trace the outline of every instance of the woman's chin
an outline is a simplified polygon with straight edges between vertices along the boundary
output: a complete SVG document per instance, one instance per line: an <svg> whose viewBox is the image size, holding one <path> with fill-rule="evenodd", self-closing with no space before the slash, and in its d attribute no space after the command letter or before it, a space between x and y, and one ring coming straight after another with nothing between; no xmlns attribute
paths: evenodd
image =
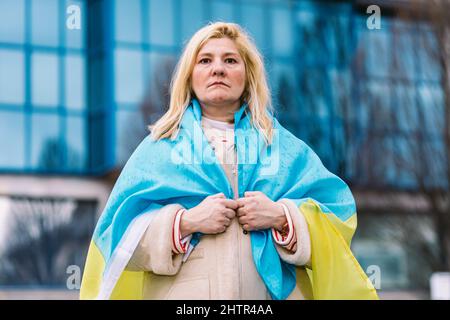
<svg viewBox="0 0 450 320"><path fill-rule="evenodd" d="M234 98L227 95L216 95L214 96L208 97L205 102L211 104L217 105L224 104L231 104L237 100L237 99Z"/></svg>

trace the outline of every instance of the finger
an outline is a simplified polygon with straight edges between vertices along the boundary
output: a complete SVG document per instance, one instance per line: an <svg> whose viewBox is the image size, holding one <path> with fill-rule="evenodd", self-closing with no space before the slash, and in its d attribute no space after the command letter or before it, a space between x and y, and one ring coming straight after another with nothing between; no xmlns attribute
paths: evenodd
<svg viewBox="0 0 450 320"><path fill-rule="evenodd" d="M244 203L243 198L239 198L235 200L237 203L239 208L240 207L244 206Z"/></svg>
<svg viewBox="0 0 450 320"><path fill-rule="evenodd" d="M225 206L226 207L234 210L238 208L238 202L237 204L236 200L230 199L225 199L224 198L223 203Z"/></svg>
<svg viewBox="0 0 450 320"><path fill-rule="evenodd" d="M238 206L238 207L242 207L246 205L247 204L249 199L245 198L239 198L235 200L237 202Z"/></svg>
<svg viewBox="0 0 450 320"><path fill-rule="evenodd" d="M244 196L247 197L252 197L260 195L263 192L259 191L246 191L245 193L244 191Z"/></svg>
<svg viewBox="0 0 450 320"><path fill-rule="evenodd" d="M248 224L248 221L247 217L242 217L238 218L238 220L239 224L243 225Z"/></svg>
<svg viewBox="0 0 450 320"><path fill-rule="evenodd" d="M225 198L225 195L223 193L219 193L217 194L215 194L208 197L210 198Z"/></svg>
<svg viewBox="0 0 450 320"><path fill-rule="evenodd" d="M224 193L222 192L221 192L211 195L215 198L226 198Z"/></svg>
<svg viewBox="0 0 450 320"><path fill-rule="evenodd" d="M227 228L231 223L231 220L229 218L225 218L224 224Z"/></svg>
<svg viewBox="0 0 450 320"><path fill-rule="evenodd" d="M225 216L230 219L233 219L236 215L236 211L235 211L231 209L225 209Z"/></svg>
<svg viewBox="0 0 450 320"><path fill-rule="evenodd" d="M245 216L246 212L242 209L240 208L236 210L236 216L239 217Z"/></svg>

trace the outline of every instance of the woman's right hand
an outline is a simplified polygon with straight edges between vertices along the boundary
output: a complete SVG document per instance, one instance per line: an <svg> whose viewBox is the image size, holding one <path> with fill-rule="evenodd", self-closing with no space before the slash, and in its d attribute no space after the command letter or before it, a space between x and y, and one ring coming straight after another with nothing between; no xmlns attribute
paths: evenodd
<svg viewBox="0 0 450 320"><path fill-rule="evenodd" d="M201 203L185 212L182 216L180 224L180 231L182 238L194 232L200 232L204 234L216 234L224 232L230 224L232 219L235 217L238 206L237 202L232 199L227 199L223 193L216 194L206 197Z"/></svg>

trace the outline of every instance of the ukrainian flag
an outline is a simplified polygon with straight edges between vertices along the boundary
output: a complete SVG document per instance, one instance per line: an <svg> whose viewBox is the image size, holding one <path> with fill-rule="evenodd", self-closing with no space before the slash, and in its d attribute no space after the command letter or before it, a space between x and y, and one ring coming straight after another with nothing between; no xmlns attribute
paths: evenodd
<svg viewBox="0 0 450 320"><path fill-rule="evenodd" d="M238 158L238 184L239 196L244 196L245 191L261 191L274 201L284 198L290 199L296 203L299 214L304 215L308 225L311 243L311 266L297 267L282 261L277 252L271 234L268 230L250 232L253 258L258 271L273 299L285 299L297 284L309 299L379 299L375 289L352 253L350 246L357 224L355 202L348 186L338 177L327 170L318 157L307 145L284 128L273 118L275 134L271 145L267 148L261 134L250 124L245 103L235 114L235 141ZM80 299L142 299L144 273L126 271L126 266L155 212L167 204L178 203L188 209L198 205L205 197L222 192L229 198L233 199L233 189L200 128L201 110L198 101L193 100L186 109L182 120L180 133L175 140L165 139L153 141L148 137L144 139L129 159L115 185L96 227L89 249L80 292ZM193 162L191 156L202 161Z"/></svg>

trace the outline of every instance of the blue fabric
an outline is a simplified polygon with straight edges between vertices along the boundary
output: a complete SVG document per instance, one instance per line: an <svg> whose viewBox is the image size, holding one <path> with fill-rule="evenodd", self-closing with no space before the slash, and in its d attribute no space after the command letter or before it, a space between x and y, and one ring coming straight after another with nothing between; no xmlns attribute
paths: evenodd
<svg viewBox="0 0 450 320"><path fill-rule="evenodd" d="M139 145L129 159L122 171L112 191L105 208L97 224L93 239L105 258L107 270L112 255L131 221L139 215L172 203L177 203L189 209L199 204L205 197L222 192L229 198L233 199L233 189L207 140L201 129L201 107L195 98L186 108L183 116L179 133L175 139L163 139L155 142L147 136ZM304 143L284 128L273 117L274 127L273 143L267 148L261 133L251 126L248 106L244 103L235 114L235 141L238 158L238 186L239 196L243 198L246 191L261 191L274 201L284 198L292 199L299 205L307 199L312 198L321 205L325 212L332 212L344 221L355 212L354 200L348 187L342 180L328 171L314 152ZM269 230L250 232L253 258L256 268L273 299L284 299L292 292L296 282L295 267L281 260ZM201 234L196 234L192 243L201 241Z"/></svg>

